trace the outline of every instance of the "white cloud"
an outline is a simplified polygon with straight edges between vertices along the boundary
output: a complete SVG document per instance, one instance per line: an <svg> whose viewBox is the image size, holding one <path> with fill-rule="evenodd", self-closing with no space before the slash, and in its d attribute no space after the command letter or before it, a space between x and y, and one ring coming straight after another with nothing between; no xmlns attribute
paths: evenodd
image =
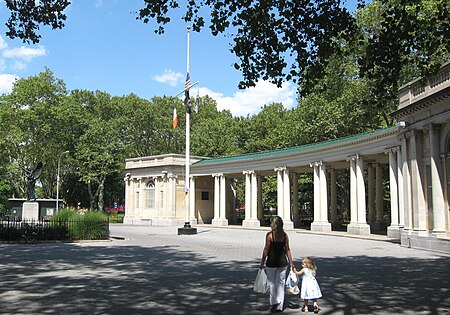
<svg viewBox="0 0 450 315"><path fill-rule="evenodd" d="M0 74L0 94L9 93L12 91L13 84L19 77L15 75L11 74Z"/></svg>
<svg viewBox="0 0 450 315"><path fill-rule="evenodd" d="M174 72L174 71L169 69L169 70L166 69L163 74L153 76L152 79L158 82L162 83L167 84L173 87L177 86L179 83L184 81L184 76L183 74L178 72Z"/></svg>
<svg viewBox="0 0 450 315"><path fill-rule="evenodd" d="M0 36L0 50L6 49L8 46L8 45L5 41L1 35Z"/></svg>
<svg viewBox="0 0 450 315"><path fill-rule="evenodd" d="M25 63L20 61L16 61L12 67L13 70L20 71L26 69L26 65Z"/></svg>
<svg viewBox="0 0 450 315"><path fill-rule="evenodd" d="M31 48L23 46L18 48L8 49L3 52L3 56L6 58L18 58L27 61L31 61L33 58L46 55L47 53L44 47L40 46L39 48Z"/></svg>
<svg viewBox="0 0 450 315"><path fill-rule="evenodd" d="M285 82L281 88L278 88L273 84L267 81L258 81L255 86L235 93L231 96L225 96L221 93L212 91L207 88L200 88L200 96L208 95L213 99L217 101L218 110L229 110L236 117L257 114L264 105L268 105L272 103L282 103L285 108L291 108L295 105L296 99L296 90L289 82ZM192 95L196 95L193 92Z"/></svg>
<svg viewBox="0 0 450 315"><path fill-rule="evenodd" d="M5 61L2 59L0 59L0 72L1 72L5 71L7 67Z"/></svg>

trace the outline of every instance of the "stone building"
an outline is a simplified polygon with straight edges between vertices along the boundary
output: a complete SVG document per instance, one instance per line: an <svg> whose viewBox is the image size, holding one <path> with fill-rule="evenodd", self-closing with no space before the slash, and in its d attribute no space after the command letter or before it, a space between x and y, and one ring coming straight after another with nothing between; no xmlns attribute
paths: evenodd
<svg viewBox="0 0 450 315"><path fill-rule="evenodd" d="M210 224L214 226L224 226L236 222L236 179L245 180L245 212L242 227L258 227L263 223L262 182L265 176L277 176L277 214L283 218L286 228L298 228L300 219L298 200L298 175L312 173L314 184L312 231L331 231L340 225L339 216L336 172L343 170L348 174L349 190L349 220L345 230L351 234L370 234L387 226L386 232L389 237L400 239L402 245L450 252L449 208L450 182L450 62L446 62L436 76L429 79L418 79L400 88L398 109L392 115L397 122L396 126L338 139L290 148L243 155L215 158L191 157L189 193L185 189L185 156L174 154L126 159L126 206L125 224L182 225L186 220L194 224ZM386 182L389 186L389 204L386 205L383 186ZM383 182L383 168L389 171L389 181Z"/></svg>

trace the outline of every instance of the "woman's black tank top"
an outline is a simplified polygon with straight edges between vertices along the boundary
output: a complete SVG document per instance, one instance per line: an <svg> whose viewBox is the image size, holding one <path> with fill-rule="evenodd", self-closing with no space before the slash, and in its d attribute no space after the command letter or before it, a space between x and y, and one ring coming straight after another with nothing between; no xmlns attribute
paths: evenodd
<svg viewBox="0 0 450 315"><path fill-rule="evenodd" d="M268 267L286 267L288 264L286 257L285 242L285 237L284 235L283 241L279 242L271 241L268 253L266 265ZM274 239L273 232L272 233L272 239Z"/></svg>

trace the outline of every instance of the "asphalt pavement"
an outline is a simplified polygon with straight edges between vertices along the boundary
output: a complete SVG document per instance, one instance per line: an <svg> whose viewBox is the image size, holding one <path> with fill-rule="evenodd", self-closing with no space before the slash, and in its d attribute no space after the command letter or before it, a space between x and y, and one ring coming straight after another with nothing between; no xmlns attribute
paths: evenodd
<svg viewBox="0 0 450 315"><path fill-rule="evenodd" d="M135 226L116 224L111 226L111 240L105 241L74 243L0 244L0 314L260 314L270 314L267 295L254 293L252 289L268 228L248 229L232 227L217 228L199 225L197 235L177 235L178 227ZM350 237L345 233L320 234L296 229L288 231L295 264L300 268L302 256L313 256L318 266L318 279L323 295L319 302L322 314L450 314L450 254L406 248L384 236ZM284 314L300 314L302 303L299 296L286 295Z"/></svg>

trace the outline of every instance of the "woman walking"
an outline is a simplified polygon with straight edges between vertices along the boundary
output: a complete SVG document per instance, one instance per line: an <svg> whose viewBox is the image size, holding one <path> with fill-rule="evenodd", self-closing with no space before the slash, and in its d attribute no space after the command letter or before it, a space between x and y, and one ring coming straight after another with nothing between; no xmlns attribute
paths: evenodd
<svg viewBox="0 0 450 315"><path fill-rule="evenodd" d="M283 225L283 220L278 215L271 220L271 231L266 234L265 245L263 250L260 268L261 270L266 264L266 271L269 284L269 295L270 311L283 312L284 296L284 290L288 261L291 268L294 268L292 257L289 244L289 236L284 232Z"/></svg>

